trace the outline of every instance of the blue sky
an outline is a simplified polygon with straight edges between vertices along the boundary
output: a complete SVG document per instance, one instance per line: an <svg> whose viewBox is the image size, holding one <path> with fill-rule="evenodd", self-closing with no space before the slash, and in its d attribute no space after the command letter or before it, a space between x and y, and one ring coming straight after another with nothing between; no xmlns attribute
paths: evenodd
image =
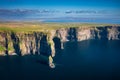
<svg viewBox="0 0 120 80"><path fill-rule="evenodd" d="M120 8L120 0L0 0L0 7L3 8L46 8L53 7L51 8L57 7L55 8L60 7L58 8L63 7L74 7L72 8L76 7L78 8L85 7L90 8L88 7L95 8Z"/></svg>
<svg viewBox="0 0 120 80"><path fill-rule="evenodd" d="M113 19L119 21L120 21L120 0L0 0L0 20L13 19L13 20L28 19L33 19L38 18L35 20L41 20L42 22L43 18L49 19L47 18L52 18L56 19L60 18L61 20L64 19L68 18L68 19L72 18L73 19L91 19Z"/></svg>

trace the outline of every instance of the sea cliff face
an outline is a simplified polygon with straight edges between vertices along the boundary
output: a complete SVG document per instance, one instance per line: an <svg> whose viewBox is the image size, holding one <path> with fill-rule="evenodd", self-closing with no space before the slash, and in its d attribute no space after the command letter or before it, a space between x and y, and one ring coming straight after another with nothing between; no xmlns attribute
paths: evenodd
<svg viewBox="0 0 120 80"><path fill-rule="evenodd" d="M54 56L58 49L62 49L64 48L63 43L67 41L81 41L90 39L94 39L111 40L120 40L120 26L110 26L100 27L96 27L92 26L94 27L78 27L62 28L58 29L50 30L46 33L47 32L34 31L36 32L26 32L28 33L23 32L19 32L5 31L1 31L0 34L0 55L30 55L28 54L33 55L37 54L38 55L43 54L48 55L52 53L52 56Z"/></svg>

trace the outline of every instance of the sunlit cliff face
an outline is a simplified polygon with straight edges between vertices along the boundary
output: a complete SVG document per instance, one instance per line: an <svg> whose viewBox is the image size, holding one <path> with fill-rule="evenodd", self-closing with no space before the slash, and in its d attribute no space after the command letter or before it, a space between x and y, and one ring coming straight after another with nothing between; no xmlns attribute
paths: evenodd
<svg viewBox="0 0 120 80"><path fill-rule="evenodd" d="M33 54L50 53L53 55L51 56L55 56L56 51L58 51L60 49L64 49L64 42L69 41L80 41L93 39L102 40L120 40L120 27L118 26L107 26L103 27L86 27L78 28L80 27L72 28L63 28L51 30L48 31L50 32L46 34L45 32L30 32L25 33L19 32L20 33L8 32L0 32L0 54L3 55L7 54L8 55L13 55L15 52L18 55L24 55Z"/></svg>

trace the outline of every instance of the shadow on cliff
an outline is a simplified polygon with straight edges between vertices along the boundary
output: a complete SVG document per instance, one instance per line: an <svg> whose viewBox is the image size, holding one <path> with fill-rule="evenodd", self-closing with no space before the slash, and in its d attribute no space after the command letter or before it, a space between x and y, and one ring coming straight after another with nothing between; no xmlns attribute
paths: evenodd
<svg viewBox="0 0 120 80"><path fill-rule="evenodd" d="M20 40L19 39L13 31L11 34L11 38L13 43L13 47L14 49L16 54L20 56L21 56L20 44Z"/></svg>
<svg viewBox="0 0 120 80"><path fill-rule="evenodd" d="M38 55L40 54L40 41L42 34L43 33L36 33L35 31L34 35L35 37L36 49L35 54Z"/></svg>
<svg viewBox="0 0 120 80"><path fill-rule="evenodd" d="M37 60L34 62L39 63L48 66L48 63L49 61L48 58L51 54L52 51L51 50L50 44L48 43L48 41L47 41L47 35L42 35L40 34L42 36L41 39L40 39L40 36L38 37L37 34L35 34L36 39L39 39L39 40L36 40L36 43L37 44L36 47L37 47L38 51L36 51L36 54L40 53L41 56L38 57ZM39 44L40 46L38 46ZM40 40L40 41L39 40Z"/></svg>
<svg viewBox="0 0 120 80"><path fill-rule="evenodd" d="M51 49L50 45L47 40L47 35L43 35L41 38L40 43L40 47L39 51L40 49L40 54L47 56L51 55Z"/></svg>
<svg viewBox="0 0 120 80"><path fill-rule="evenodd" d="M61 42L60 38L58 38L57 36L53 38L54 43L55 53L59 53L62 49L61 50L62 45L61 47Z"/></svg>
<svg viewBox="0 0 120 80"><path fill-rule="evenodd" d="M76 29L78 28L70 28L68 32L68 35L70 35L66 38L70 41L77 41L77 30Z"/></svg>
<svg viewBox="0 0 120 80"><path fill-rule="evenodd" d="M95 39L108 40L108 32L107 27L98 27L96 28L100 31L95 31Z"/></svg>
<svg viewBox="0 0 120 80"><path fill-rule="evenodd" d="M7 33L5 33L5 45L6 51L5 49L5 54L8 55L8 42Z"/></svg>

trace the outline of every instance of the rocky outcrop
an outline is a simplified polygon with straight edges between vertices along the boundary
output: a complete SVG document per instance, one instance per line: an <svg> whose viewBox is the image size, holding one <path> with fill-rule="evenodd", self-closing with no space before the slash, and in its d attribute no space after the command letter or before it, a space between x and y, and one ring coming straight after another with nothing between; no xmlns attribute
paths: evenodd
<svg viewBox="0 0 120 80"><path fill-rule="evenodd" d="M39 55L41 54L46 55L52 55L54 57L56 52L59 50L63 49L64 47L63 43L67 41L81 41L90 39L94 39L111 40L119 40L120 38L120 27L118 26L107 26L105 27L79 27L63 28L51 30L43 32L27 32L29 33L22 32L18 32L4 31L0 32L0 54L3 55L14 55L12 54L21 55L29 55L27 54L36 55L34 54Z"/></svg>
<svg viewBox="0 0 120 80"><path fill-rule="evenodd" d="M120 27L109 27L108 30L108 40L114 40L115 39L119 40L120 38Z"/></svg>

